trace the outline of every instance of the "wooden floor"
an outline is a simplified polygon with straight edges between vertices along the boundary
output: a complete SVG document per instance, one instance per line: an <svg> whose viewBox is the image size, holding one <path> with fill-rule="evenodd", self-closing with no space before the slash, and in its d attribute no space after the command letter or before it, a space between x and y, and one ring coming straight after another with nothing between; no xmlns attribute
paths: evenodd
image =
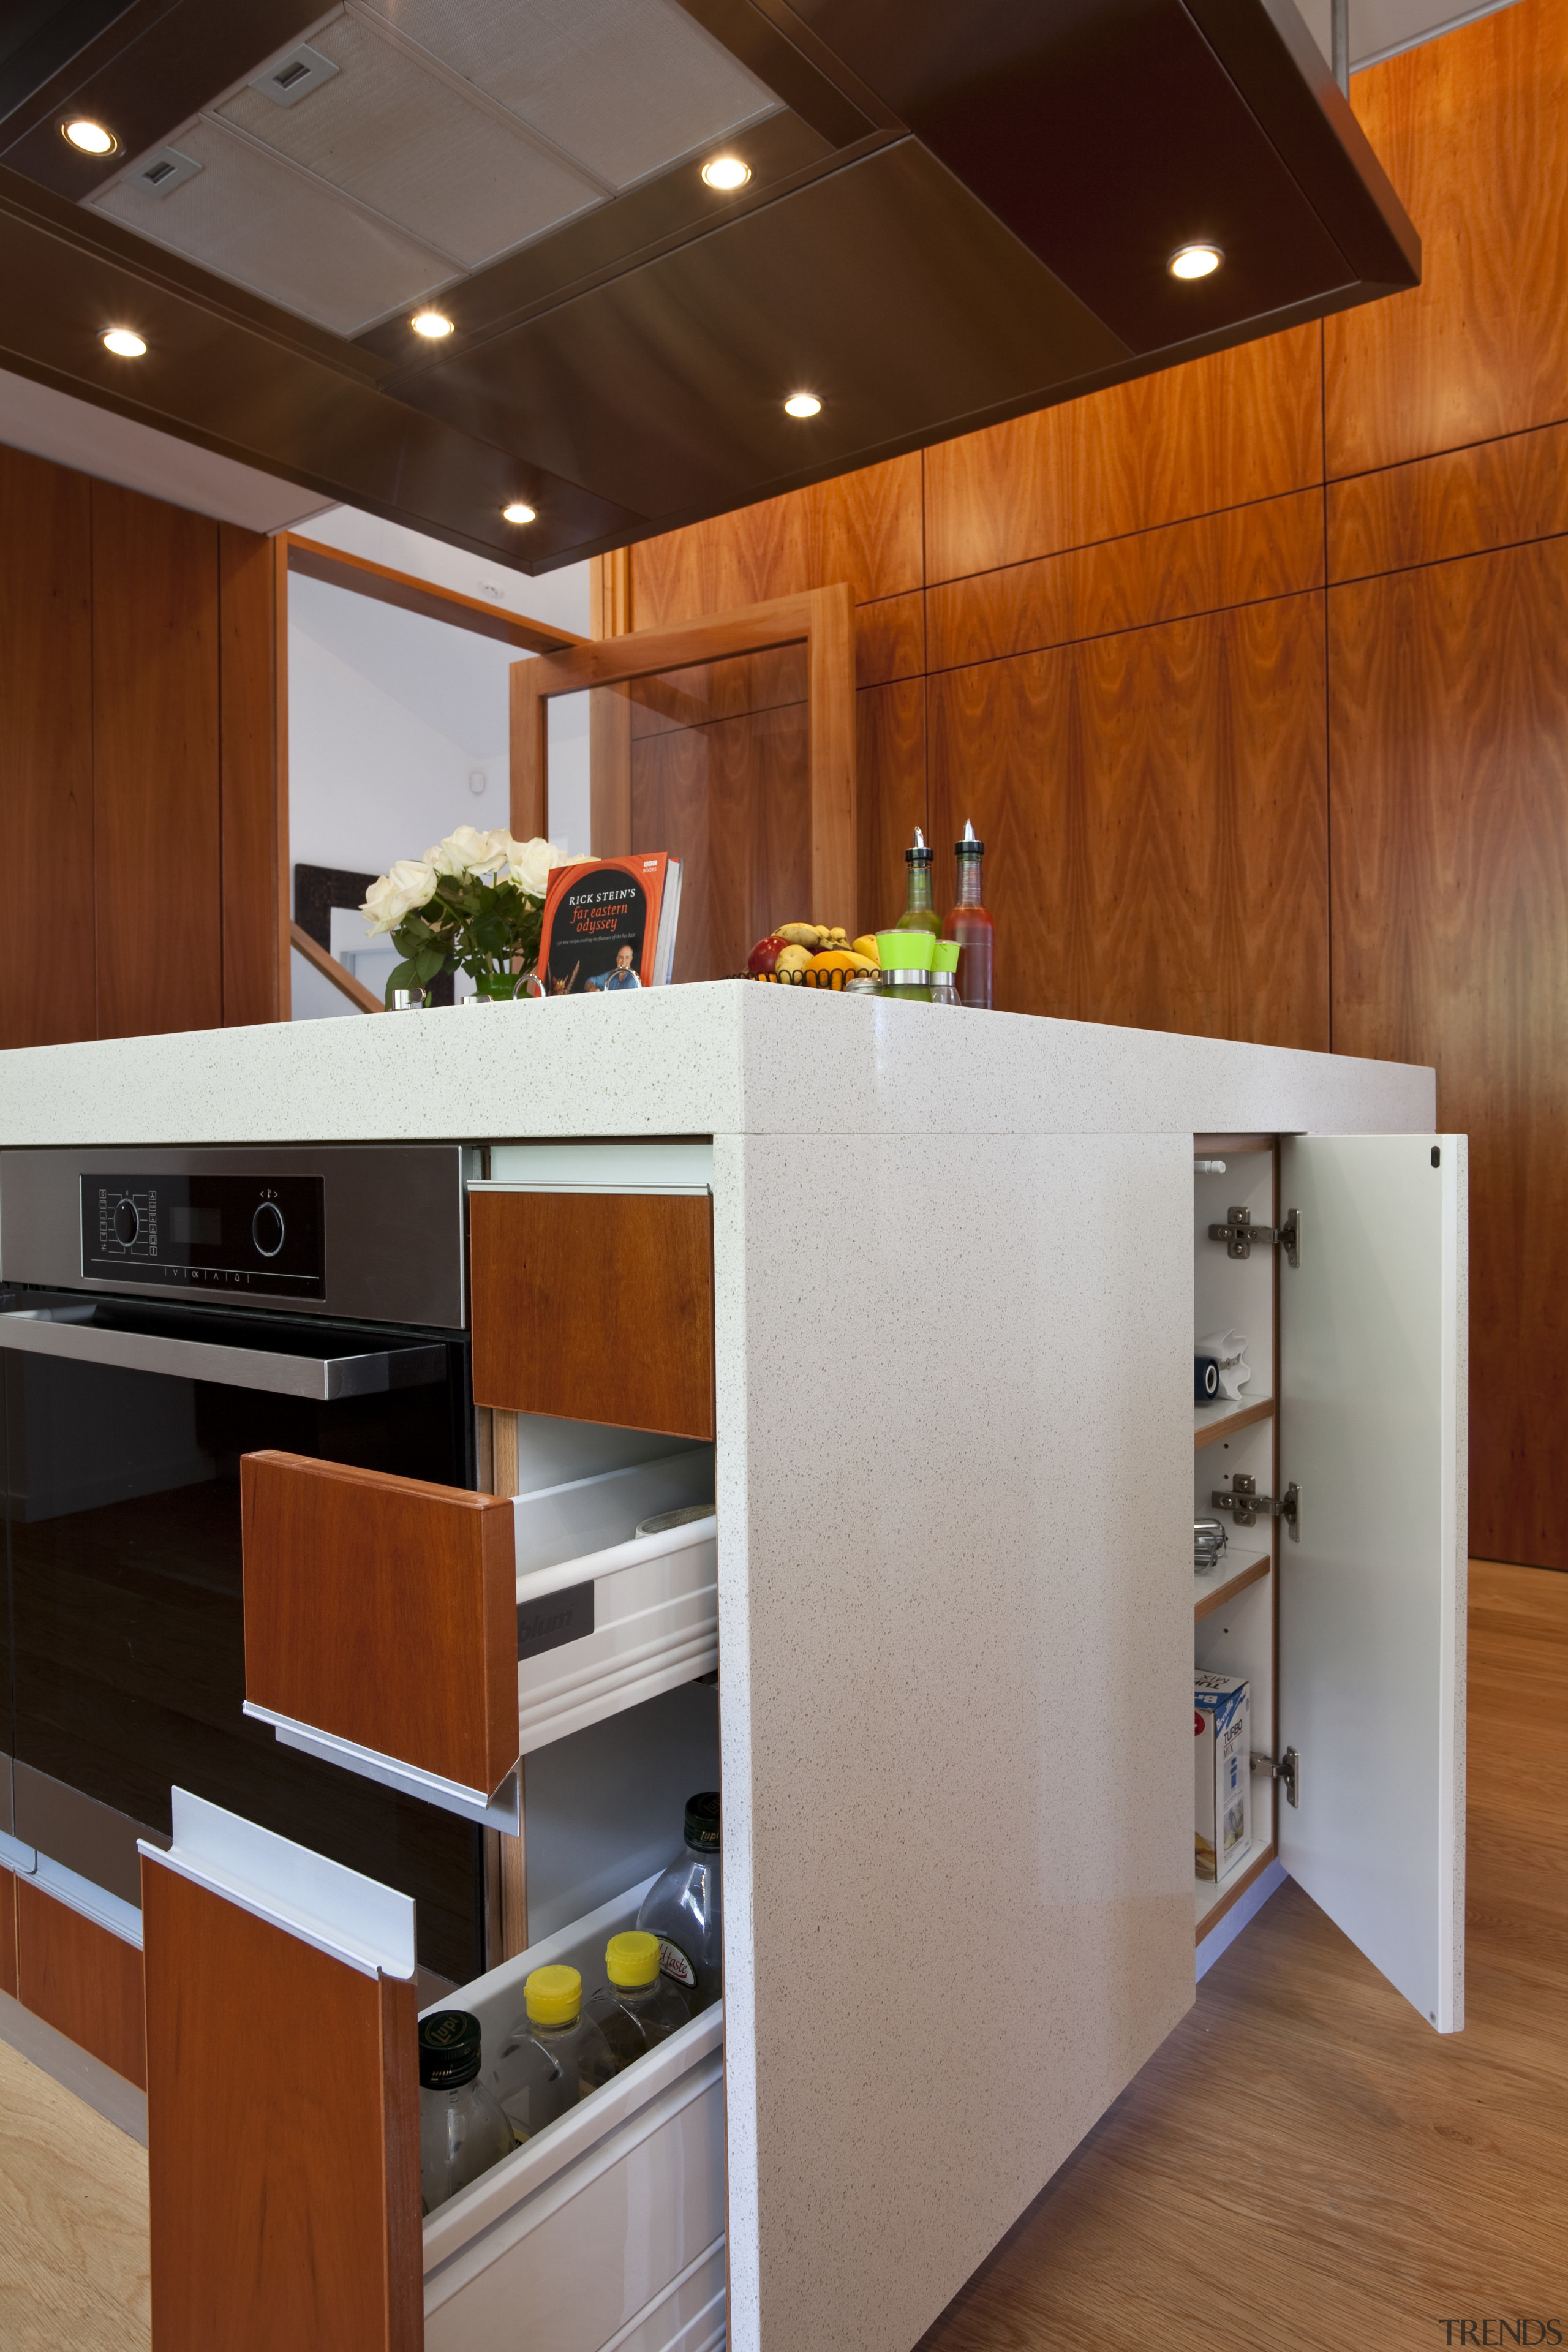
<svg viewBox="0 0 1568 2352"><path fill-rule="evenodd" d="M1117 2352L1216 2352L1216 2347L1436 2352L1448 2318L1494 2321L1467 2340L1499 2344L1498 2317L1554 2317L1568 2344L1568 1575L1473 1562L1470 1591L1467 2025L1461 2036L1438 2037L1292 1884L1285 1886L1199 1985L1195 2007L924 2341L920 2352L1030 2352L1036 2347L1107 2347Z"/></svg>
<svg viewBox="0 0 1568 2352"><path fill-rule="evenodd" d="M1461 2037L1437 2038L1293 1885L1283 1889L1199 1986L1196 2007L934 2329L921 2352L1035 2352L1035 2347L1110 2347L1110 2352L1290 2352L1296 2347L1437 2352L1447 2319L1556 2318L1568 2343L1568 1576L1475 1563L1471 1583L1468 2025ZM7 2352L139 2352L148 2344L145 2156L141 2148L0 2043L0 2345Z"/></svg>

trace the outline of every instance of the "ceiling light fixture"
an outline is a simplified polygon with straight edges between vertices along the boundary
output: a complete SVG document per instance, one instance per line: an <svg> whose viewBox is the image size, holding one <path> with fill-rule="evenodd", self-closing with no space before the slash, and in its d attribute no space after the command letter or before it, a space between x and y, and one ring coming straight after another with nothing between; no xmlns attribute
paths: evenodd
<svg viewBox="0 0 1568 2352"><path fill-rule="evenodd" d="M1171 255L1167 266L1170 274L1180 280L1195 280L1210 276L1221 267L1224 257L1222 248L1207 243L1195 243L1182 247Z"/></svg>
<svg viewBox="0 0 1568 2352"><path fill-rule="evenodd" d="M115 355L131 358L143 356L147 350L147 345L143 338L129 328L113 328L104 332L101 338L104 347Z"/></svg>
<svg viewBox="0 0 1568 2352"><path fill-rule="evenodd" d="M822 404L817 397L808 393L798 393L786 399L784 405L786 414L795 418L803 419L813 417L819 414Z"/></svg>
<svg viewBox="0 0 1568 2352"><path fill-rule="evenodd" d="M516 500L508 504L502 510L504 520L511 523L520 525L531 523L536 519L536 510L523 501Z"/></svg>
<svg viewBox="0 0 1568 2352"><path fill-rule="evenodd" d="M425 310L414 315L411 324L415 331L426 339L438 340L453 332L453 321L438 312L431 310Z"/></svg>
<svg viewBox="0 0 1568 2352"><path fill-rule="evenodd" d="M80 152L95 156L104 156L115 152L119 142L106 127L91 119L72 119L62 125L62 134L68 142Z"/></svg>
<svg viewBox="0 0 1568 2352"><path fill-rule="evenodd" d="M726 154L712 159L701 168L701 176L706 184L717 191L725 193L733 192L748 183L752 175L750 167L738 157Z"/></svg>

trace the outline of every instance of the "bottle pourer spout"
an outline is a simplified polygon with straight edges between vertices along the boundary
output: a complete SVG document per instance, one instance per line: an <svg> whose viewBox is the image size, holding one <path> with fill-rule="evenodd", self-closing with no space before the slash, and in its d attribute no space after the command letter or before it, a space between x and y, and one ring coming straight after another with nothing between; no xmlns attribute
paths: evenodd
<svg viewBox="0 0 1568 2352"><path fill-rule="evenodd" d="M966 819L963 837L965 842L972 842L977 839L972 821Z"/></svg>
<svg viewBox="0 0 1568 2352"><path fill-rule="evenodd" d="M919 850L927 847L924 837L922 829L918 824L914 830L914 838L912 845Z"/></svg>

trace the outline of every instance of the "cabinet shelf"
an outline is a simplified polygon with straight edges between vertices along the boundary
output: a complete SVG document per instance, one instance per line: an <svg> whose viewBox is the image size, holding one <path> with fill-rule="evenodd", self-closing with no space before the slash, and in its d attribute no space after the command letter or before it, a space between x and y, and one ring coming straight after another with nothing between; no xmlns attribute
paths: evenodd
<svg viewBox="0 0 1568 2352"><path fill-rule="evenodd" d="M1245 1857L1219 1882L1194 1878L1194 1908L1195 1943L1200 1944L1220 1916L1251 1885L1278 1855L1278 1843L1273 1838L1261 1842L1256 1835Z"/></svg>
<svg viewBox="0 0 1568 2352"><path fill-rule="evenodd" d="M1273 1416L1276 1408L1272 1397L1264 1397L1240 1403L1222 1402L1194 1406L1194 1451L1200 1451L1209 1445Z"/></svg>
<svg viewBox="0 0 1568 2352"><path fill-rule="evenodd" d="M1194 1573L1194 1622L1200 1622L1270 1572L1272 1563L1271 1553L1249 1554L1228 1551L1223 1557L1225 1574L1215 1571Z"/></svg>

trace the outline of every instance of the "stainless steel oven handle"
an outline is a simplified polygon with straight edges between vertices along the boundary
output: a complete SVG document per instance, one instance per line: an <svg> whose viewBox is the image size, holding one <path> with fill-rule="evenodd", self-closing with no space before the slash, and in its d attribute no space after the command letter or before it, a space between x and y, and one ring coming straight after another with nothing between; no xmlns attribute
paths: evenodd
<svg viewBox="0 0 1568 2352"><path fill-rule="evenodd" d="M351 1355L305 1357L100 1327L77 1319L82 1310L63 1306L58 1321L53 1309L0 1312L0 1348L121 1370L148 1372L325 1402L433 1384L446 1376L446 1350L439 1345L414 1345Z"/></svg>

